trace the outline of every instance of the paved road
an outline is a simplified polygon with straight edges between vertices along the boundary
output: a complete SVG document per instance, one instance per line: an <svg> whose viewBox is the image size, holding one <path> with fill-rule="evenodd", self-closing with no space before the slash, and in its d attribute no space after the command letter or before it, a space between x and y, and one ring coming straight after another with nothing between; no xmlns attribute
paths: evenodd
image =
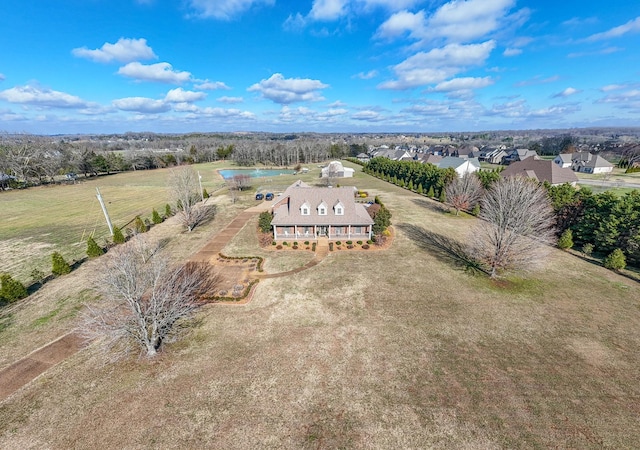
<svg viewBox="0 0 640 450"><path fill-rule="evenodd" d="M614 188L625 188L640 189L640 183L632 183L624 181L610 180L584 179L579 179L578 184L588 185L593 186L607 187Z"/></svg>

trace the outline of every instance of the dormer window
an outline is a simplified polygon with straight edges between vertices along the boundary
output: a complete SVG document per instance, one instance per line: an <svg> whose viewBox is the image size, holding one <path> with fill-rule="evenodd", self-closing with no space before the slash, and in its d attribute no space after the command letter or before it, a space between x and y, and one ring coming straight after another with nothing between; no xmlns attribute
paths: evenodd
<svg viewBox="0 0 640 450"><path fill-rule="evenodd" d="M302 216L306 216L310 215L310 205L306 202L302 204L300 209L301 213Z"/></svg>
<svg viewBox="0 0 640 450"><path fill-rule="evenodd" d="M340 215L340 216L344 215L344 207L340 201L339 201L334 205L334 209L335 215Z"/></svg>
<svg viewBox="0 0 640 450"><path fill-rule="evenodd" d="M322 216L327 215L327 205L323 202L317 207L318 215Z"/></svg>

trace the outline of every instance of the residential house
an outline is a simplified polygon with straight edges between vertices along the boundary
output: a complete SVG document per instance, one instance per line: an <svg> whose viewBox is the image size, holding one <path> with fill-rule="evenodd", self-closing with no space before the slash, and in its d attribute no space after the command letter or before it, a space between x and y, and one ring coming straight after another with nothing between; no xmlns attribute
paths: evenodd
<svg viewBox="0 0 640 450"><path fill-rule="evenodd" d="M613 165L602 157L601 156L592 154L588 152L574 152L572 155L572 160L571 169L578 172L593 174L604 173L609 173L613 171Z"/></svg>
<svg viewBox="0 0 640 450"><path fill-rule="evenodd" d="M356 157L356 159L363 163L365 163L369 162L370 158L366 153L359 153Z"/></svg>
<svg viewBox="0 0 640 450"><path fill-rule="evenodd" d="M571 168L572 164L572 159L573 153L566 153L564 154L559 154L554 158L553 162L562 168Z"/></svg>
<svg viewBox="0 0 640 450"><path fill-rule="evenodd" d="M478 152L478 157L479 161L483 161L492 164L502 164L503 160L507 155L507 153L504 149L500 148L487 147L482 149Z"/></svg>
<svg viewBox="0 0 640 450"><path fill-rule="evenodd" d="M502 162L507 165L515 162L522 161L531 157L538 157L537 152L532 150L522 148L520 149L516 149L508 151L506 156L504 157Z"/></svg>
<svg viewBox="0 0 640 450"><path fill-rule="evenodd" d="M455 149L451 152L449 156L454 156L460 158L467 159L471 158L476 157L477 152L479 151L477 147L471 146L466 146Z"/></svg>
<svg viewBox="0 0 640 450"><path fill-rule="evenodd" d="M435 165L441 169L454 168L459 177L461 178L466 174L475 172L480 170L480 164L477 158L472 158L466 159L457 157L449 156L442 158L442 160Z"/></svg>
<svg viewBox="0 0 640 450"><path fill-rule="evenodd" d="M437 166L443 158L442 156L438 155L428 154L424 154L420 160L423 163L429 163L433 164Z"/></svg>
<svg viewBox="0 0 640 450"><path fill-rule="evenodd" d="M273 214L272 223L274 240L288 240L293 239L314 240L320 237L326 237L333 240L344 239L357 239L366 240L371 239L374 221L369 215L365 206L355 202L355 191L353 187L340 187L336 188L318 187L312 187L299 180L284 191L275 202L272 209Z"/></svg>
<svg viewBox="0 0 640 450"><path fill-rule="evenodd" d="M561 167L552 160L542 160L535 157L530 157L524 160L512 163L504 170L500 173L502 177L521 176L533 179L539 182L547 182L552 185L560 185L566 183L575 186L578 181L577 175L570 169Z"/></svg>

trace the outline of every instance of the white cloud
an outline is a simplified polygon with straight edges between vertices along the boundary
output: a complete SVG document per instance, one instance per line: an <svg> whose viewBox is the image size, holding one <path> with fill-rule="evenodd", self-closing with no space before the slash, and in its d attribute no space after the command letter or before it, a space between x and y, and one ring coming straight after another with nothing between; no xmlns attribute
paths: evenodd
<svg viewBox="0 0 640 450"><path fill-rule="evenodd" d="M408 32L411 37L415 39L421 39L426 33L426 23L424 10L414 14L408 11L401 11L394 14L379 27L376 33L376 37L380 38L389 39L395 38L403 35Z"/></svg>
<svg viewBox="0 0 640 450"><path fill-rule="evenodd" d="M390 39L399 37L408 34L411 39L422 41L443 38L451 42L467 42L487 35L500 29L503 23L508 22L507 15L509 11L515 4L515 0L453 0L441 6L433 15L427 17L424 9L414 13L405 10L395 13L380 26L376 33L376 37ZM529 15L524 9L516 14L518 21L526 19Z"/></svg>
<svg viewBox="0 0 640 450"><path fill-rule="evenodd" d="M558 93L554 95L553 94L553 98L565 98L578 93L583 92L579 90L572 87L569 87Z"/></svg>
<svg viewBox="0 0 640 450"><path fill-rule="evenodd" d="M595 51L583 52L573 52L566 55L570 58L575 58L589 56L607 55L622 51L623 48L612 46L604 48Z"/></svg>
<svg viewBox="0 0 640 450"><path fill-rule="evenodd" d="M222 103L233 104L241 103L245 100L241 97L237 97L224 96L217 98L217 101Z"/></svg>
<svg viewBox="0 0 640 450"><path fill-rule="evenodd" d="M244 111L237 109L229 109L213 107L207 107L199 110L199 114L205 116L219 118L231 118L254 119L256 114L248 111Z"/></svg>
<svg viewBox="0 0 640 450"><path fill-rule="evenodd" d="M372 110L366 110L356 113L352 114L351 117L352 119L360 121L377 122L385 120L384 116L377 112Z"/></svg>
<svg viewBox="0 0 640 450"><path fill-rule="evenodd" d="M131 97L114 100L112 104L117 108L124 111L132 111L142 113L157 113L166 112L171 109L170 105L162 100L158 100L142 97Z"/></svg>
<svg viewBox="0 0 640 450"><path fill-rule="evenodd" d="M439 83L431 90L438 92L446 92L478 89L486 87L494 84L494 80L490 77L477 78L471 77L465 77L461 78L457 78Z"/></svg>
<svg viewBox="0 0 640 450"><path fill-rule="evenodd" d="M125 63L140 60L156 59L157 57L150 46L148 46L146 39L135 39L121 38L114 44L106 43L99 49L90 50L85 47L72 49L72 53L74 56L92 60L96 62L106 63L114 61Z"/></svg>
<svg viewBox="0 0 640 450"><path fill-rule="evenodd" d="M379 87L383 89L406 89L441 82L465 70L469 67L482 65L495 47L495 41L491 40L483 43L466 45L458 44L449 44L442 48L437 48L427 52L420 52L410 57L392 68L399 79L382 83Z"/></svg>
<svg viewBox="0 0 640 450"><path fill-rule="evenodd" d="M204 90L229 90L232 89L223 82L217 81L212 82L207 80L204 81L194 86L195 89Z"/></svg>
<svg viewBox="0 0 640 450"><path fill-rule="evenodd" d="M66 93L36 86L27 85L23 86L17 86L0 92L0 99L12 103L35 105L43 107L66 108L87 108L95 105L85 101L79 97Z"/></svg>
<svg viewBox="0 0 640 450"><path fill-rule="evenodd" d="M522 54L522 49L518 48L508 48L504 50L503 55L503 56L507 57L516 56Z"/></svg>
<svg viewBox="0 0 640 450"><path fill-rule="evenodd" d="M202 92L186 91L181 88L171 89L165 96L165 101L169 103L191 103L205 98L206 94Z"/></svg>
<svg viewBox="0 0 640 450"><path fill-rule="evenodd" d="M164 62L148 65L144 65L138 62L132 62L118 69L118 74L133 78L139 81L146 81L176 84L181 84L190 80L191 78L191 73L184 71L181 72L173 70L171 64Z"/></svg>
<svg viewBox="0 0 640 450"><path fill-rule="evenodd" d="M300 31L305 27L307 22L306 18L299 13L298 12L295 16L290 14L283 24L283 28L287 31Z"/></svg>
<svg viewBox="0 0 640 450"><path fill-rule="evenodd" d="M364 80L375 78L378 74L377 70L371 70L371 71L364 73L366 72L361 72L353 76L352 77L352 78L356 78Z"/></svg>
<svg viewBox="0 0 640 450"><path fill-rule="evenodd" d="M309 16L312 20L323 20L327 21L334 20L346 14L346 7L349 1L345 0L314 0Z"/></svg>
<svg viewBox="0 0 640 450"><path fill-rule="evenodd" d="M607 31L590 35L586 40L590 42L603 40L620 37L626 34L631 33L635 33L640 32L640 16L622 25L613 28Z"/></svg>
<svg viewBox="0 0 640 450"><path fill-rule="evenodd" d="M296 102L309 101L316 101L325 99L317 92L329 86L318 80L294 78L285 79L282 74L276 73L269 78L253 85L247 89L250 92L259 92L263 97L271 100L276 103L285 105Z"/></svg>
<svg viewBox="0 0 640 450"><path fill-rule="evenodd" d="M276 0L189 0L189 5L196 11L196 15L203 18L212 18L220 20L230 20L245 12L255 6L263 4L269 6L274 4Z"/></svg>
<svg viewBox="0 0 640 450"><path fill-rule="evenodd" d="M339 100L336 101L331 103L327 105L330 108L341 108L348 105L346 103Z"/></svg>
<svg viewBox="0 0 640 450"><path fill-rule="evenodd" d="M4 81L6 78L4 74L0 73L0 81Z"/></svg>

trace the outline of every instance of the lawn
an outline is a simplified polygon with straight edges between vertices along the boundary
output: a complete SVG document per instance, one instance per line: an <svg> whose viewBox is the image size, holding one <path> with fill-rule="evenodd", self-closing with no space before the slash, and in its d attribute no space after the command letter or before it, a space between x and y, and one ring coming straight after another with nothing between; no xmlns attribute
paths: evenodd
<svg viewBox="0 0 640 450"><path fill-rule="evenodd" d="M385 252L333 252L317 266L288 277L261 280L250 303L244 306L211 305L201 311L199 323L185 340L171 344L155 361L134 360L106 366L88 348L55 367L0 405L0 447L9 449L38 448L456 448L635 448L640 439L640 298L637 283L559 250L553 251L545 269L526 278L511 277L496 283L467 271L454 259L433 247L434 239L463 239L476 219L445 214L439 204L358 172L350 182L380 197L392 213L396 236L393 246ZM93 301L80 277L89 277L96 260L75 273L45 286L37 298L0 324L0 354L30 347L28 327L50 334L74 326L61 299L83 294L86 301ZM221 212L211 224L192 235L174 233L169 222L151 231L172 237L168 249L178 257L188 257L240 209L222 195L217 199ZM254 248L253 224L246 225L224 252L271 257L271 252ZM280 252L277 264L266 262L267 272L304 263L300 253ZM263 183L271 190L280 180Z"/></svg>

